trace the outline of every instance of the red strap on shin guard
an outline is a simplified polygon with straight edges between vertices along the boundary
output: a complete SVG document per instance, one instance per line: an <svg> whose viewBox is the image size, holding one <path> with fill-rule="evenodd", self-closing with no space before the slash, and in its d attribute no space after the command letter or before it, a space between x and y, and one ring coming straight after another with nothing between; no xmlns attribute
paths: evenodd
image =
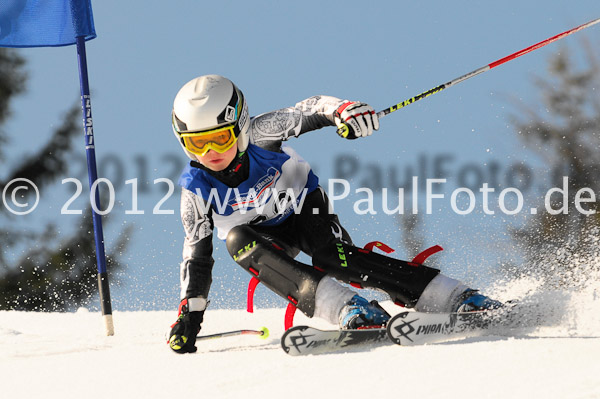
<svg viewBox="0 0 600 399"><path fill-rule="evenodd" d="M387 245L379 241L368 242L363 248L372 251L374 247L376 247L385 253L391 253L396 251Z"/></svg>
<svg viewBox="0 0 600 399"><path fill-rule="evenodd" d="M442 246L436 245L425 250L420 253L412 260L411 264L413 264L416 266L423 264L428 257L438 252L443 250Z"/></svg>
<svg viewBox="0 0 600 399"><path fill-rule="evenodd" d="M286 331L293 326L293 322L295 313L297 309L295 305L293 303L289 303L286 309L284 324L284 327Z"/></svg>
<svg viewBox="0 0 600 399"><path fill-rule="evenodd" d="M247 299L247 312L252 313L253 313L253 299L256 287L260 282L260 281L257 277L253 277L250 281L248 286Z"/></svg>

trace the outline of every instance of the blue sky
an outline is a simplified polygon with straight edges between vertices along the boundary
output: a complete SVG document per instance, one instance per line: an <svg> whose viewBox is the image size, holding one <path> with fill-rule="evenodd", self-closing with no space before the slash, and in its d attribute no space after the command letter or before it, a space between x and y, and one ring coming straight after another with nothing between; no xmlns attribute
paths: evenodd
<svg viewBox="0 0 600 399"><path fill-rule="evenodd" d="M566 30L600 16L600 4L596 1L413 2L311 1L296 2L264 1L179 2L97 0L92 2L98 38L87 43L90 81L98 160L104 163L100 169L119 186L116 192L116 205L104 230L108 251L122 225L135 225L130 247L122 259L129 265L121 286L112 288L115 309L175 307L178 301L178 273L183 235L178 215L178 190L164 203L163 209L175 209L175 215L151 215L152 209L164 192L152 185L137 197L145 215L125 215L131 204L131 186L123 183L128 179L151 180L173 176L186 159L170 130L170 112L175 94L186 81L203 74L215 73L230 77L245 93L252 115L288 106L312 95L323 94L367 102L380 110ZM499 165L501 179L508 175L510 166L524 162L537 170L543 168L540 158L523 149L507 119L523 105L541 107L531 77L545 74L548 59L566 46L576 46L583 35L597 44L600 28L594 27L536 51L383 118L380 130L366 140L342 141L331 127L288 142L316 168L324 184L339 170L342 157L358 160L359 169L351 180L353 190L381 175L386 186L392 170L399 174L441 158L450 174L448 189L456 184L456 175L465 170L489 171L490 165ZM68 107L80 101L75 47L59 48L18 50L28 60L28 92L13 103L13 118L7 127L11 133L8 155L10 164L31 151L32 136L46 138ZM505 258L518 259L511 251L505 228L523 223L523 216L482 215L481 209L466 217L452 214L446 198L432 215L422 215L427 244L441 244L446 250L439 263L445 273L477 285L489 284L492 267ZM359 246L376 238L398 249L397 257L413 257L402 249L396 217L383 214L356 216L351 203L360 197L352 197L345 203L336 204L336 210ZM228 258L223 245L217 242L213 306L243 306L247 276ZM38 211L15 222L27 225L53 219L61 231L66 233L76 217L57 215L74 190L66 185L43 197ZM82 177L82 159L73 159L72 177ZM267 304L281 304L264 289L257 292Z"/></svg>

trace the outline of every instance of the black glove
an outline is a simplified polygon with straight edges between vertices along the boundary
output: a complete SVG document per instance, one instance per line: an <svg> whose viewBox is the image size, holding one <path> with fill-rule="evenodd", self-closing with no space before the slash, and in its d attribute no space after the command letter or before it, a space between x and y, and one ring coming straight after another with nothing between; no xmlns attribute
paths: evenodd
<svg viewBox="0 0 600 399"><path fill-rule="evenodd" d="M354 139L371 135L374 130L379 130L379 123L378 116L372 107L367 104L359 102L355 102L345 101L334 113L334 118L335 122L338 127L337 131L340 136L349 139Z"/></svg>
<svg viewBox="0 0 600 399"><path fill-rule="evenodd" d="M200 330L200 326L203 320L204 311L197 311L189 312L186 298L181 303L179 309L179 315L177 321L171 326L170 337L168 342L171 349L177 353L193 353L197 351L195 344L196 340L196 337Z"/></svg>

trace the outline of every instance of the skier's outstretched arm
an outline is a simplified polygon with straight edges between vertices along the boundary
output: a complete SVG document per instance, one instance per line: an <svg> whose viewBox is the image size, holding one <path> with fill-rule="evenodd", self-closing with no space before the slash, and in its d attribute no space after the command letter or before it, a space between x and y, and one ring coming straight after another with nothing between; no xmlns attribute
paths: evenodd
<svg viewBox="0 0 600 399"><path fill-rule="evenodd" d="M349 135L344 138L353 139L370 135L380 127L377 115L373 108L366 103L344 100L335 97L319 95L311 97L299 102L294 106L262 114L251 119L251 135L250 139L252 143L271 150L276 149L280 146L281 141L285 141L292 137L297 137L307 132L320 129L327 126L340 126L343 122L349 126Z"/></svg>

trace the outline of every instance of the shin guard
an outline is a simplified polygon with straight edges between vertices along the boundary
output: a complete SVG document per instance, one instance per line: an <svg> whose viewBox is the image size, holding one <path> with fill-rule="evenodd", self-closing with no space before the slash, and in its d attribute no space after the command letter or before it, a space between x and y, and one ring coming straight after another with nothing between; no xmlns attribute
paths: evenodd
<svg viewBox="0 0 600 399"><path fill-rule="evenodd" d="M267 287L296 306L301 311L309 317L314 316L315 306L315 296L318 284L324 273L310 266L297 261L288 255L285 251L256 232L250 226L235 226L229 233L225 242L229 253L236 262Z"/></svg>
<svg viewBox="0 0 600 399"><path fill-rule="evenodd" d="M344 243L339 242L326 245L315 252L313 256L313 265L339 280L348 283L357 288L375 288L386 292L394 302L402 306L413 307L416 303L428 284L439 274L439 270L416 263L395 259Z"/></svg>

